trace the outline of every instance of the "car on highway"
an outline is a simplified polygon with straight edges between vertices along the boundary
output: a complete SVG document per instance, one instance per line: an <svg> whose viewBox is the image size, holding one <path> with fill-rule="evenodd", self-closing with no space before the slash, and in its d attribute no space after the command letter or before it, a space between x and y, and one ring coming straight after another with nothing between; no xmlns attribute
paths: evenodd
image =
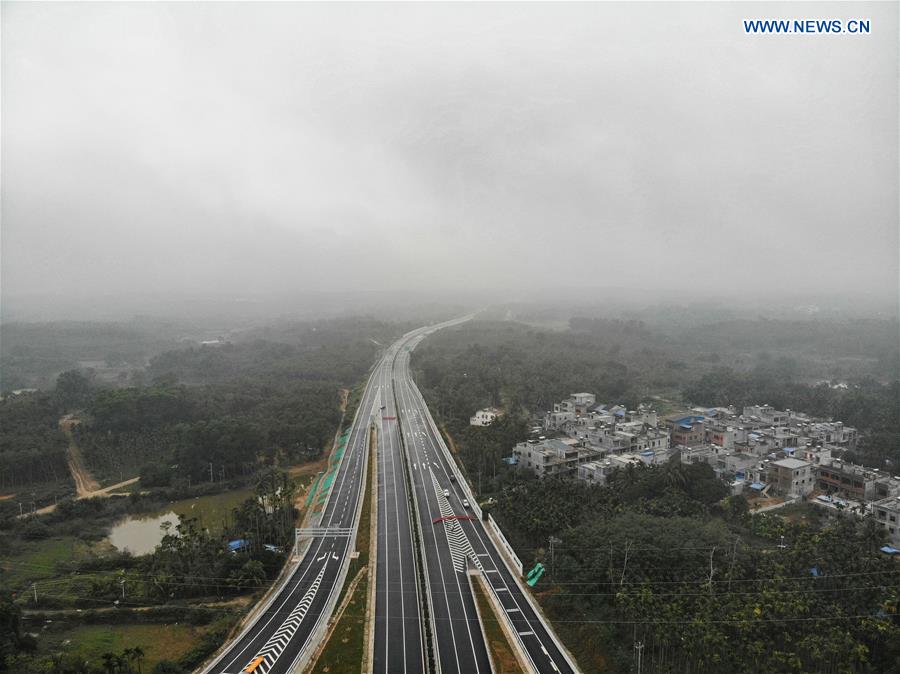
<svg viewBox="0 0 900 674"><path fill-rule="evenodd" d="M443 490L443 494L445 497L449 497L450 494L449 489L445 489Z"/></svg>
<svg viewBox="0 0 900 674"><path fill-rule="evenodd" d="M451 474L449 478L452 483L455 483L457 480L456 476L453 474Z"/></svg>
<svg viewBox="0 0 900 674"><path fill-rule="evenodd" d="M470 506L470 505L467 499L463 499L462 503L464 508L468 509Z"/></svg>

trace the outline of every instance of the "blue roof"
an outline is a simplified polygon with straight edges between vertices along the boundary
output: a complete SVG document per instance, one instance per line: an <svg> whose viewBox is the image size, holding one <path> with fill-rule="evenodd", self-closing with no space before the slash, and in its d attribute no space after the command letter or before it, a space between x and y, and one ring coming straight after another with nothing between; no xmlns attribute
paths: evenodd
<svg viewBox="0 0 900 674"><path fill-rule="evenodd" d="M894 547L886 545L882 547L881 546L880 551L885 553L888 554L896 554L900 553L900 549L892 548Z"/></svg>
<svg viewBox="0 0 900 674"><path fill-rule="evenodd" d="M621 417L625 416L625 412L624 410L620 410L615 412L615 416L619 416Z"/></svg>
<svg viewBox="0 0 900 674"><path fill-rule="evenodd" d="M757 490L761 490L765 488L766 484L758 482L755 482L750 485L752 489Z"/></svg>
<svg viewBox="0 0 900 674"><path fill-rule="evenodd" d="M644 450L646 451L642 451L641 454L643 456L653 456L654 452L651 450Z"/></svg>
<svg viewBox="0 0 900 674"><path fill-rule="evenodd" d="M675 424L684 426L686 424L690 425L694 423L698 423L704 421L705 417L700 415L690 415L675 420Z"/></svg>
<svg viewBox="0 0 900 674"><path fill-rule="evenodd" d="M232 551L236 551L248 546L249 545L249 541L242 539L238 539L231 541L227 544L228 548Z"/></svg>

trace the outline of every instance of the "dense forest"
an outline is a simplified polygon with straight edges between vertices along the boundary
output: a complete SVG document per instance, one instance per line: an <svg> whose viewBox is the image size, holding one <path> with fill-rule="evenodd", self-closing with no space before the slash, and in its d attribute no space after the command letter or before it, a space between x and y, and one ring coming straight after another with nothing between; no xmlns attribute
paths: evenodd
<svg viewBox="0 0 900 674"><path fill-rule="evenodd" d="M0 400L0 490L13 490L29 484L56 481L68 481L69 475L66 458L67 440L59 428L60 407L54 395L36 392L12 397Z"/></svg>
<svg viewBox="0 0 900 674"><path fill-rule="evenodd" d="M141 475L145 487L185 486L200 481L225 481L269 466L315 458L327 446L340 418L341 390L363 381L380 348L402 332L406 326L362 318L274 325L248 332L245 340L182 348L151 356L147 366L133 372L126 383L105 381L90 369L67 370L57 377L54 389L9 396L0 402L0 421L4 429L0 446L0 488L13 490L62 480L70 484L66 461L66 438L58 428L61 416L72 413L77 421L72 434L90 469L100 480L108 482ZM283 342L266 341L260 334L281 338ZM44 492L44 500L60 495ZM13 503L1 503L9 511Z"/></svg>
<svg viewBox="0 0 900 674"><path fill-rule="evenodd" d="M826 522L816 510L797 517L749 514L746 501L740 496L721 501L727 491L707 465L684 466L676 461L665 466L618 471L606 487L517 476L503 491L493 512L528 566L541 561L549 571L536 590L551 619L586 671L631 672L636 642L643 645L644 672L867 672L885 674L900 672L900 570L893 560L879 552L883 531L872 522L841 514ZM551 552L549 537L557 537Z"/></svg>

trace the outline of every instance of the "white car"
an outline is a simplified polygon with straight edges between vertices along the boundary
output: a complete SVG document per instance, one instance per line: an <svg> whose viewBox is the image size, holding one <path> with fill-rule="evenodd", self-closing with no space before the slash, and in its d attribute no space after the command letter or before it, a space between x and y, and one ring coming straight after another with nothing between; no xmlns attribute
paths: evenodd
<svg viewBox="0 0 900 674"><path fill-rule="evenodd" d="M449 497L450 494L449 489L445 489L443 490L443 494L445 497Z"/></svg>
<svg viewBox="0 0 900 674"><path fill-rule="evenodd" d="M470 506L470 505L467 499L463 499L462 503L464 508L468 509Z"/></svg>

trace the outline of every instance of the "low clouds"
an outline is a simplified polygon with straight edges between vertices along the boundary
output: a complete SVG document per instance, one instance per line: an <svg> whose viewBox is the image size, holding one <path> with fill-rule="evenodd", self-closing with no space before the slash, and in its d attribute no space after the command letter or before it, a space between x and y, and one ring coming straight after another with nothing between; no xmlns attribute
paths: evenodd
<svg viewBox="0 0 900 674"><path fill-rule="evenodd" d="M5 3L3 7L3 292L64 294L74 286L81 292L270 292L349 289L544 288L555 285L702 288L731 292L811 291L895 294L897 277L897 5L780 5L779 16L871 18L871 36L744 36L740 19L769 5L697 4L319 4Z"/></svg>

